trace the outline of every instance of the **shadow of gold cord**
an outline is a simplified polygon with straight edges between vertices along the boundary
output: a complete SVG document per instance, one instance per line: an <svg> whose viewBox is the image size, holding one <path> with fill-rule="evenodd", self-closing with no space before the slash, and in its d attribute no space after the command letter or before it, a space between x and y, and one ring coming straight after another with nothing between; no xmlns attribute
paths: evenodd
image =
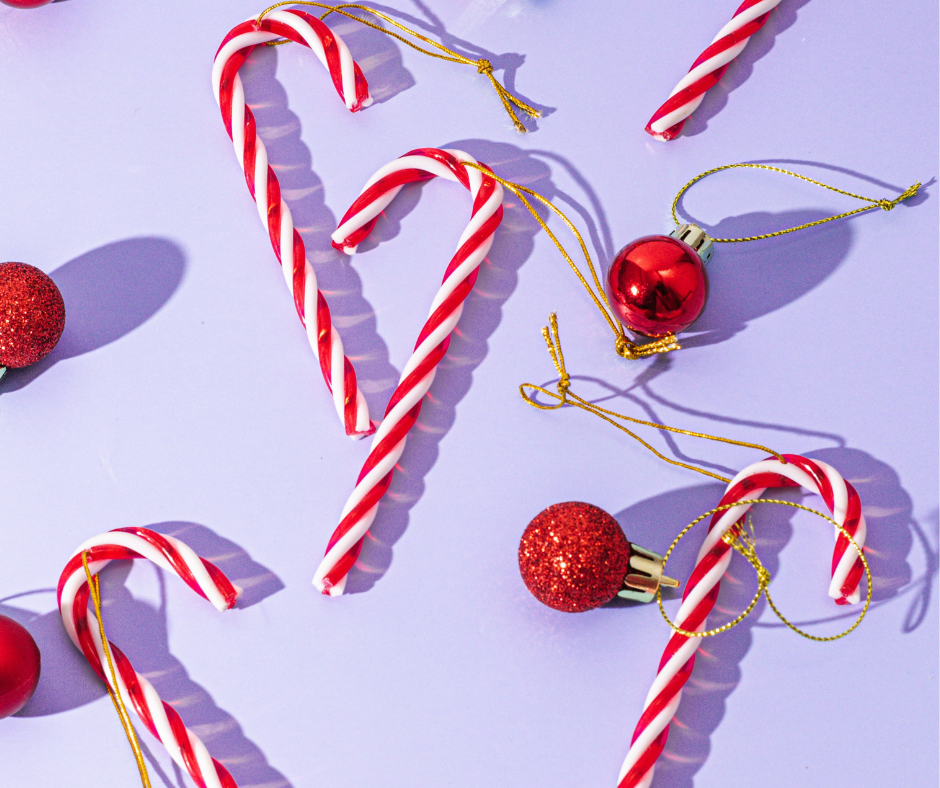
<svg viewBox="0 0 940 788"><path fill-rule="evenodd" d="M620 322L613 316L608 299L590 255L583 237L570 219L551 202L533 190L497 176L488 167L468 162L460 162L466 167L478 170L499 183L516 196L545 232L568 264L615 335L615 349L618 355L627 359L635 359L649 356L658 353L665 353L681 349L674 335L670 334L645 344L634 343L628 339ZM525 195L528 195L543 204L562 220L577 240L594 284L594 289L577 265Z"/></svg>
<svg viewBox="0 0 940 788"><path fill-rule="evenodd" d="M663 572L670 555L680 541L696 524L717 513L740 506L759 504L769 504L784 505L814 514L830 523L851 543L864 567L867 584L866 600L856 621L846 630L836 635L824 637L811 635L790 622L779 610L773 602L767 589L771 579L769 571L763 566L757 554L752 521L749 534L736 522L721 536L722 540L743 556L754 568L758 576L758 590L744 611L731 621L715 629L698 632L684 630L676 626L666 613L662 601L661 589L657 589L657 600L661 614L671 629L683 636L700 638L718 635L741 623L752 611L763 594L772 610L787 627L805 638L818 642L831 642L846 636L859 626L871 605L872 585L870 569L862 549L847 530L830 517L816 510L790 501L760 498L735 502L717 507L701 515L686 526L676 537L664 555L663 562Z"/></svg>
<svg viewBox="0 0 940 788"><path fill-rule="evenodd" d="M558 331L557 316L552 312L549 319L551 328L543 327L542 332L549 352L559 377L556 394L536 384L524 383L520 385L519 392L526 403L540 410L556 410L568 404L586 411L614 426L636 440L655 455L667 463L688 469L726 483L731 482L729 478L665 456L633 432L613 419L618 419L668 432L690 436L763 451L775 457L782 463L786 464L786 460L780 454L765 446L676 428L661 424L631 417L597 406L579 397L570 390L571 383L566 368ZM530 396L529 391L537 391L559 401L554 405L543 405Z"/></svg>
<svg viewBox="0 0 940 788"><path fill-rule="evenodd" d="M143 788L152 788L143 755L127 710L120 692L118 680L109 645L104 629L101 608L101 600L98 576L91 573L87 562L87 551L82 551L82 561L93 602L97 619L99 632L111 679L111 683L105 682L107 689L118 715L133 752L138 768Z"/></svg>
<svg viewBox="0 0 940 788"><path fill-rule="evenodd" d="M362 4L342 4L334 6L310 0L284 0L269 7L260 13L256 20L259 24L266 15L277 8L287 5L311 6L327 10L320 16L321 20L333 13L337 13L389 36L417 51L432 57L452 62L474 66L479 74L483 74L487 76L500 99L516 130L522 133L528 132L514 110L513 105L531 118L541 118L541 112L510 93L494 76L492 63L485 58L473 59L463 55L405 26L383 13ZM419 45L392 31L343 9L357 9L373 15L381 19L438 51L434 52ZM266 43L272 46L288 43L285 39Z"/></svg>
<svg viewBox="0 0 940 788"><path fill-rule="evenodd" d="M515 195L543 229L571 268L615 335L615 350L624 359L636 359L682 349L675 336L670 334L643 344L633 342L627 338L624 328L614 314L583 238L571 220L551 202L533 190L499 177L482 165L464 162L464 166L479 170L498 182ZM681 188L671 206L672 216L677 226L681 225L677 212L678 203L684 193L696 182L709 175L723 170L743 167L767 170L788 175L832 191L870 203L862 208L780 231L742 238L710 238L715 243L734 243L760 240L779 236L864 212L877 207L889 211L904 200L916 195L921 185L919 181L893 200L869 198L830 186L797 173L766 165L747 163L738 163L714 168L698 175ZM535 199L547 207L562 220L577 239L594 284L593 288L556 236L552 232L525 195Z"/></svg>
<svg viewBox="0 0 940 788"><path fill-rule="evenodd" d="M739 163L716 167L698 175L681 188L672 204L672 217L678 227L681 223L677 214L677 205L683 194L696 182L719 171L736 168L750 168L767 170L791 176L837 193L870 203L870 205L837 215L779 231L741 238L710 238L714 243L736 243L753 241L771 238L816 226L877 208L889 211L901 202L916 195L922 183L918 181L893 200L868 198L823 183L797 173L775 167L753 163Z"/></svg>

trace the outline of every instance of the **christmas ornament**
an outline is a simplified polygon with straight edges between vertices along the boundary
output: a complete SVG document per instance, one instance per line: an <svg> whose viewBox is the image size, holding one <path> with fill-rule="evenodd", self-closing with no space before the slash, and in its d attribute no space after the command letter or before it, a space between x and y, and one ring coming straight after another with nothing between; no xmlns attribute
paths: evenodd
<svg viewBox="0 0 940 788"><path fill-rule="evenodd" d="M521 575L529 591L540 601L550 607L563 612L581 612L603 605L617 596L641 602L651 602L659 586L678 587L678 582L662 575L664 557L628 542L615 518L602 509L587 503L567 502L549 506L530 522L522 536L519 548L519 563Z"/></svg>
<svg viewBox="0 0 940 788"><path fill-rule="evenodd" d="M461 316L464 301L473 289L480 264L490 249L494 234L502 219L503 189L490 176L490 170L464 152L426 148L412 151L380 169L366 184L361 193L344 216L332 237L335 248L351 254L374 227L378 216L390 203L405 184L441 177L461 184L470 192L473 202L470 222L458 242L458 249L447 268L411 357L402 371L400 381L390 400L354 489L342 511L341 520L330 539L323 559L315 574L314 583L321 592L331 595L342 595L348 573L360 553L363 540L376 515L379 502L389 488L395 465L403 452L408 434L417 420L423 400L447 351L450 334Z"/></svg>
<svg viewBox="0 0 940 788"><path fill-rule="evenodd" d="M279 3L255 18L235 27L225 38L215 57L212 79L215 96L239 162L294 299L294 305L320 363L322 374L347 435L357 439L372 434L376 428L370 421L366 400L358 389L353 364L345 357L340 336L333 325L327 301L318 289L315 272L305 257L305 245L299 233L294 229L291 212L281 196L279 182L273 169L269 166L265 146L258 135L253 114L246 105L239 70L254 46L292 41L311 48L329 72L336 89L348 109L354 113L372 104L365 79L341 38L318 19L299 10L271 10L291 3ZM342 9L354 6L336 7L310 2L293 4L326 8L324 16L335 12L393 37L419 51L436 58L474 66L490 80L518 131L527 131L514 112L513 105L532 117L539 117L539 112L510 94L493 76L493 66L485 59L473 60L453 51L401 25L384 14L364 6L355 6L381 19L436 50L426 49L391 31Z"/></svg>
<svg viewBox="0 0 940 788"><path fill-rule="evenodd" d="M618 253L608 270L606 289L609 304L621 323L636 333L655 338L674 335L688 328L703 312L707 298L707 282L705 265L711 257L712 243L701 229L693 225L683 225L671 236L656 235L643 237L629 244Z"/></svg>
<svg viewBox="0 0 940 788"><path fill-rule="evenodd" d="M12 619L0 614L0 719L10 716L22 709L33 694L39 682L41 661L39 649L27 629Z"/></svg>
<svg viewBox="0 0 940 788"><path fill-rule="evenodd" d="M35 8L51 3L54 0L0 0L4 4L16 8L26 9Z"/></svg>
<svg viewBox="0 0 940 788"><path fill-rule="evenodd" d="M833 641L856 629L867 611L871 597L871 576L863 551L867 531L859 497L850 483L828 464L792 454L780 454L760 445L679 429L623 415L590 402L573 393L560 342L556 316L552 314L543 336L559 377L556 393L527 382L519 387L524 401L540 410L557 410L568 404L593 414L632 437L664 461L728 483L718 507L693 521L679 533L655 568L661 573L677 544L694 525L712 515L709 531L684 591L682 604L674 624L665 614L658 584L654 590L663 615L674 632L663 656L618 781L618 788L649 788L655 762L665 745L670 721L678 706L682 688L692 672L695 654L702 639L717 635L739 624L754 609L763 594L772 609L788 627L807 638L819 641ZM829 594L839 606L859 602L862 573L868 577L866 601L856 622L846 632L830 637L817 637L804 632L788 621L773 604L767 589L771 577L757 555L754 539L743 528L750 507L763 502L809 510L831 523L837 531L831 566ZM675 433L766 451L773 456L751 465L732 479L664 456L620 422L627 422ZM742 554L758 573L758 590L748 607L729 623L707 631L705 622L718 596L720 579L727 569L733 550ZM610 548L611 540L595 530L578 529L578 536L586 540L605 540L588 548L573 540L574 549L560 551L555 560L566 563L575 555L578 569L583 565L579 555L590 551L601 557L601 563L620 569L623 549ZM759 498L768 489L776 487L800 487L823 498L832 518L793 502ZM534 391L553 399L558 403L551 406L535 400ZM587 590L600 596L601 580L593 580Z"/></svg>
<svg viewBox="0 0 940 788"><path fill-rule="evenodd" d="M618 788L646 788L652 781L654 766L666 743L670 722L681 700L682 690L692 673L696 653L704 637L718 634L743 619L754 607L770 579L757 560L753 539L748 537L742 527L747 511L767 489L777 487L801 487L822 497L832 514L831 521L838 530L829 594L840 605L856 603L860 600L859 584L863 572L869 571L862 551L866 528L857 492L830 465L795 455L784 455L755 463L731 480L719 505L713 512L708 533L700 549L695 567L688 581L675 623L669 622L674 631L666 647L618 779ZM733 622L716 630L706 631L707 619L718 596L720 580L727 569L734 551L740 552L759 570L760 589L748 609ZM803 636L819 641L834 640L851 632L861 621L870 603L871 583L869 574L867 599L859 617L852 627L839 635L823 638L808 635L791 624L770 604L784 622ZM787 501L773 501L779 504L807 508ZM691 523L673 545L691 528Z"/></svg>
<svg viewBox="0 0 940 788"><path fill-rule="evenodd" d="M673 90L668 99L654 114L644 130L660 141L671 141L679 134L686 120L701 103L707 90L717 84L733 60L744 50L750 37L764 25L771 12L782 0L744 0L735 13L731 21L722 28L711 44L695 61L687 74Z"/></svg>
<svg viewBox="0 0 940 788"><path fill-rule="evenodd" d="M18 262L0 263L0 368L0 376L9 368L18 368L36 363L50 353L61 337L65 321L65 309L62 297L54 282L47 274L32 266Z"/></svg>
<svg viewBox="0 0 940 788"><path fill-rule="evenodd" d="M518 197L548 235L572 269L615 335L615 351L624 358L635 359L681 349L675 334L689 327L704 309L709 291L704 265L711 259L714 244L758 241L801 230L877 208L889 211L901 202L917 194L921 183L917 182L893 200L868 198L830 186L796 173L761 164L741 163L713 168L695 177L679 191L672 203L672 215L677 227L669 236L647 236L634 241L619 252L608 270L605 287L601 282L582 236L572 222L553 204L532 190L493 175L494 179ZM683 194L700 179L719 171L741 167L771 171L791 176L835 192L870 203L861 208L780 231L742 238L712 238L696 224L680 224L677 213L677 205ZM576 237L589 270L593 287L526 197L529 196L544 204L561 219ZM654 341L642 343L629 340L625 330Z"/></svg>
<svg viewBox="0 0 940 788"><path fill-rule="evenodd" d="M112 560L148 559L164 570L176 574L191 588L221 611L232 608L241 592L217 567L199 556L180 540L143 528L121 528L89 539L75 551L61 574L58 585L58 604L65 630L75 646L80 650L108 689L134 751L143 784L149 787L144 760L126 709L130 705L153 736L162 742L177 765L189 773L197 785L213 788L237 788L233 779L223 765L210 756L204 744L191 730L186 729L179 714L169 705L161 700L148 680L136 671L120 649L108 641L104 631L97 574ZM90 595L94 603L95 615L91 624L88 618L88 604Z"/></svg>

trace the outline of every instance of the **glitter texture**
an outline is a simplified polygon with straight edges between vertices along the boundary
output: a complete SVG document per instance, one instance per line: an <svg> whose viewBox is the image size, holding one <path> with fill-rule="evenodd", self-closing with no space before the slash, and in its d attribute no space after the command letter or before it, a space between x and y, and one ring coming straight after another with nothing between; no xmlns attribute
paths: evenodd
<svg viewBox="0 0 940 788"><path fill-rule="evenodd" d="M41 360L55 347L64 329L65 317L65 307L61 294L52 279L37 268L18 262L0 263L0 366L15 368L27 366Z"/></svg>
<svg viewBox="0 0 940 788"><path fill-rule="evenodd" d="M611 600L621 588L629 567L630 545L615 519L598 507L583 502L567 502L550 506L532 520L523 534L519 549L520 572L527 587L538 600L557 610L567 612L582 612L599 606Z"/></svg>

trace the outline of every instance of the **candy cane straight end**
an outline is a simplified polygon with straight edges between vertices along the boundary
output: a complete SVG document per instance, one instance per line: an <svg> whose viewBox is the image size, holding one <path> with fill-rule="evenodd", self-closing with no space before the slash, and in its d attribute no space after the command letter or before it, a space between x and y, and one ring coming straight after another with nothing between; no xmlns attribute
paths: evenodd
<svg viewBox="0 0 940 788"><path fill-rule="evenodd" d="M357 560L364 538L376 516L380 502L388 489L397 463L403 452L408 434L417 422L423 399L432 384L438 365L447 353L450 335L459 321L465 300L473 290L479 266L486 257L502 217L502 187L489 175L466 165L477 161L464 152L423 147L410 152L383 167L369 180L332 235L332 246L349 254L355 252L357 246L373 229L377 219L405 185L439 177L459 183L470 192L473 202L470 221L459 242L457 251L448 266L425 323L373 439L371 449L313 580L314 585L325 595L338 596L344 592L347 573Z"/></svg>
<svg viewBox="0 0 940 788"><path fill-rule="evenodd" d="M256 204L292 296L293 305L306 331L309 344L317 357L326 386L333 396L334 406L348 436L356 440L373 434L376 428L369 418L368 405L357 385L354 366L344 353L342 339L332 321L327 300L317 286L316 272L307 260L304 242L294 223L290 208L285 200L275 171L269 164L268 155L252 110L245 102L244 89L238 73L251 51L258 46L285 39L309 48L326 69L340 98L349 111L357 112L373 103L365 78L342 39L317 18L299 10L273 10L259 22L254 19L239 23L225 38L216 55L212 72L213 90L237 159L243 171L248 189Z"/></svg>
<svg viewBox="0 0 940 788"><path fill-rule="evenodd" d="M771 10L779 4L782 0L743 0L732 18L719 32L712 42L697 58L688 72L673 90L669 97L655 113L644 130L660 141L669 141L678 136L685 121L700 105L706 92L719 82L732 61L744 50L751 36L764 26Z"/></svg>
<svg viewBox="0 0 940 788"><path fill-rule="evenodd" d="M332 247L338 251L342 252L349 256L355 255L358 247L358 245L348 245L341 242L332 241Z"/></svg>
<svg viewBox="0 0 940 788"><path fill-rule="evenodd" d="M313 585L319 590L322 595L334 597L343 595L346 583L346 576L344 575L339 581L334 584L325 578L321 578L319 568L317 573L313 580ZM321 568L325 567L323 563L321 563ZM325 568L330 569L327 565Z"/></svg>
<svg viewBox="0 0 940 788"><path fill-rule="evenodd" d="M655 117L653 117L645 128L645 131L658 141L665 142L675 139L679 134L684 124L682 123L677 124L662 132L655 131L652 127Z"/></svg>

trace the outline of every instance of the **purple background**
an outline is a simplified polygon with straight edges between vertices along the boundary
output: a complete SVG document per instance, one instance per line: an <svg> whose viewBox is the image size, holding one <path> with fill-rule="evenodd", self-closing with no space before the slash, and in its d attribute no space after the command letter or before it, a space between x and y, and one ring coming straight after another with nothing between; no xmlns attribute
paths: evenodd
<svg viewBox="0 0 940 788"><path fill-rule="evenodd" d="M136 4L67 0L31 12L0 7L0 259L26 261L51 273L66 298L69 325L50 358L5 380L0 390L0 612L26 622L44 651L39 693L19 716L0 722L2 783L19 786L135 784L135 766L109 701L60 629L52 590L71 550L95 533L133 524L179 535L248 589L239 610L221 615L178 581L142 564L104 572L108 632L244 786L613 786L668 632L655 606L607 608L576 616L553 612L530 597L517 573L516 546L527 521L548 504L576 498L605 507L636 542L662 552L682 525L717 503L722 485L663 463L610 427L578 411L542 414L520 402L517 384L554 379L539 329L556 309L576 391L628 413L826 459L857 484L866 508L875 602L861 629L834 644L811 643L783 629L763 603L746 624L705 645L656 776L655 787L938 784L937 152L938 4L918 1L896 6L785 0L674 142L659 144L641 131L649 116L733 11L734 2L571 3L558 0L447 0L399 2L405 21L488 56L510 88L548 110L531 135L516 135L487 81L471 68L432 60L346 21L334 22L371 80L377 104L349 115L311 52L293 45L258 52L241 74L286 195L372 403L380 412L413 342L469 210L467 196L451 182L406 190L382 220L370 250L348 261L328 249L327 236L373 170L415 146L457 146L557 202L586 231L601 265L637 235L668 231L670 199L692 175L724 163L767 160L875 198L894 196L917 179L929 184L921 197L889 213L877 211L773 241L718 248L710 266L711 304L678 355L629 363L616 357L609 332L545 234L512 202L378 520L346 597L323 599L309 581L368 448L344 438L219 118L210 87L211 58L227 30L264 6L244 0ZM858 207L855 201L782 176L737 170L707 179L689 193L683 207L717 235L763 232ZM764 507L755 520L777 603L816 634L832 634L851 621L825 597L832 533L816 518ZM729 474L760 458L755 451L680 438L668 450ZM719 606L741 610L754 588L753 572L736 558ZM189 784L146 733L155 787ZM684 580L701 536L692 536L669 569Z"/></svg>

